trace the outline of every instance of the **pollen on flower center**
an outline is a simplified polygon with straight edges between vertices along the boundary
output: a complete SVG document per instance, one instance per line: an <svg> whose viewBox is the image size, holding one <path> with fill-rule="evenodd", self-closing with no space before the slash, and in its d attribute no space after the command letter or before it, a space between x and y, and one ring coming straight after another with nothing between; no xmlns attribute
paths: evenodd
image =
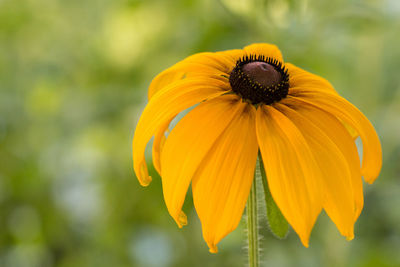
<svg viewBox="0 0 400 267"><path fill-rule="evenodd" d="M275 59L270 58L266 58L262 55L257 57L254 54L249 57L247 56L242 58L237 61L236 65L230 74L229 80L233 91L244 99L249 101L253 104L263 103L268 105L278 101L287 96L289 87L289 76L282 63Z"/></svg>

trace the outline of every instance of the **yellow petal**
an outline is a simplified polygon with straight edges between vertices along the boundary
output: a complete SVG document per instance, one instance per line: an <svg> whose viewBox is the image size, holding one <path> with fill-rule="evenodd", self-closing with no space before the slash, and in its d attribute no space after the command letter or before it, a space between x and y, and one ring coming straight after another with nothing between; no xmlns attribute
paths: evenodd
<svg viewBox="0 0 400 267"><path fill-rule="evenodd" d="M304 103L308 103L317 107L330 113L351 126L359 134L363 144L363 155L361 172L366 182L371 183L378 177L382 164L382 153L379 138L372 125L368 120L356 107L346 100L338 95L321 90L304 88L297 88L293 95L296 95L295 99Z"/></svg>
<svg viewBox="0 0 400 267"><path fill-rule="evenodd" d="M179 82L181 79L205 76L209 78L216 78L226 82L228 82L227 78L231 69L235 66L236 61L239 56L239 53L243 54L243 50L230 50L226 51L213 53L199 53L188 57L172 66L155 77L150 85L148 95L149 99L161 89L174 83ZM155 169L160 173L160 156L162 145L165 140L165 132L168 128L169 122L162 126L155 135L155 138L153 144L153 161Z"/></svg>
<svg viewBox="0 0 400 267"><path fill-rule="evenodd" d="M296 105L296 112L287 106L280 104L276 104L275 107L289 118L301 132L312 152L320 168L322 176L320 177L321 181L324 186L324 199L323 206L328 215L336 225L341 233L349 239L353 239L354 235L355 210L350 168L347 159L337 145L332 139L337 139L333 132L337 130L333 128L336 125L332 125L328 134L319 127L321 121L316 124L312 120L307 118L314 116L310 113L305 117ZM356 177L361 181L361 176Z"/></svg>
<svg viewBox="0 0 400 267"><path fill-rule="evenodd" d="M240 110L226 129L213 146L198 169L192 183L193 196L194 204L202 225L203 235L212 253L217 253L217 245L219 241L236 228L240 221L248 198L253 179L257 156L258 146L255 131L255 109L252 105L245 103L240 103Z"/></svg>
<svg viewBox="0 0 400 267"><path fill-rule="evenodd" d="M337 146L341 151L349 166L351 174L351 179L354 201L355 210L354 215L354 221L356 221L362 211L364 203L362 179L361 174L360 161L356 145L352 137L341 121L332 115L314 106L302 102L298 102L294 99L290 98L286 98L281 102L288 105L296 107L296 111L301 114L320 128Z"/></svg>
<svg viewBox="0 0 400 267"><path fill-rule="evenodd" d="M152 96L161 89L167 86L172 83L180 80L184 78L185 74L185 72L181 69L183 68L177 68L176 65L173 66L165 70L156 76L152 81L149 87L148 94L148 99L151 99Z"/></svg>
<svg viewBox="0 0 400 267"><path fill-rule="evenodd" d="M232 49L234 50L230 50L218 52L216 53L221 56L226 58L230 63L230 68L229 73L235 66L237 61L241 58L246 54L244 50L240 49Z"/></svg>
<svg viewBox="0 0 400 267"><path fill-rule="evenodd" d="M224 56L220 56L222 54L205 52L206 53L200 53L190 56L179 62L170 67L159 74L154 78L149 87L148 94L148 98L151 99L158 91L172 83L186 78L200 76L205 76L218 77L227 76L234 65L229 59Z"/></svg>
<svg viewBox="0 0 400 267"><path fill-rule="evenodd" d="M261 43L255 43L244 47L244 50L248 56L252 55L256 55L256 56L260 55L264 55L266 57L270 57L278 60L283 63L283 58L281 53L277 46L271 44Z"/></svg>
<svg viewBox="0 0 400 267"><path fill-rule="evenodd" d="M294 65L290 63L285 63L285 67L288 69L289 79L290 88L289 89L289 94L291 94L292 88L301 87L305 88L306 87L311 89L316 87L321 89L336 93L336 92L330 82L323 78L299 68Z"/></svg>
<svg viewBox="0 0 400 267"><path fill-rule="evenodd" d="M346 129L352 137L354 141L355 140L359 137L359 135L356 130L352 128L349 124L344 121L342 121L340 122L344 125Z"/></svg>
<svg viewBox="0 0 400 267"><path fill-rule="evenodd" d="M178 83L173 84L160 90L149 102L142 114L137 125L134 136L132 145L133 149L133 157L134 169L139 181L143 186L147 186L151 181L151 177L149 177L145 160L144 154L146 146L152 136L156 134L157 130L161 129L165 129L165 125L175 117L180 112L204 100L218 96L226 92L229 88L229 84L213 79L207 79L203 78L197 79L186 79Z"/></svg>
<svg viewBox="0 0 400 267"><path fill-rule="evenodd" d="M152 151L153 165L157 172L161 175L161 167L160 156L162 152L162 150L166 140L165 133L167 131L170 124L171 120L167 121L164 125L160 126L155 134L153 144Z"/></svg>
<svg viewBox="0 0 400 267"><path fill-rule="evenodd" d="M326 90L337 94L336 90L335 90L330 82L323 78L319 76L306 71L290 63L286 63L285 66L288 70L290 87L289 90L289 95L297 90L295 88L306 88L311 89L316 88L322 90ZM358 137L357 133L351 126L346 123L342 121L346 128L354 139Z"/></svg>
<svg viewBox="0 0 400 267"><path fill-rule="evenodd" d="M185 198L188 187L198 167L217 139L226 128L233 118L238 112L240 100L237 96L232 94L222 96L202 103L187 114L172 130L165 143L161 156L161 172L164 197L169 213L175 220L180 227L182 226L179 217L182 213L181 208Z"/></svg>
<svg viewBox="0 0 400 267"><path fill-rule="evenodd" d="M271 106L262 106L257 109L256 124L256 129L257 137L266 171L268 183L272 196L284 216L299 236L304 246L308 246L309 237L316 219L322 208L322 186L319 178L321 175L320 170L309 147L299 129L284 115Z"/></svg>
<svg viewBox="0 0 400 267"><path fill-rule="evenodd" d="M229 73L234 67L237 60L244 54L244 50L236 49L234 50L230 50L213 53L202 53L196 54L187 58L164 71L155 77L150 85L148 95L149 99L162 88L186 78L192 78L198 76L204 76L215 77L227 81L227 77L229 77ZM155 169L160 173L160 155L163 143L165 140L165 131L167 131L169 123L167 123L155 134L155 138L153 144L153 161Z"/></svg>

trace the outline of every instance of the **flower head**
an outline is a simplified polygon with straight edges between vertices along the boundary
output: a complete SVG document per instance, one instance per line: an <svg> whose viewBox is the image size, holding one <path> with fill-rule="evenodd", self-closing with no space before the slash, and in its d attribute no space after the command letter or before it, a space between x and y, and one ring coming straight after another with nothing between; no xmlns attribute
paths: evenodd
<svg viewBox="0 0 400 267"><path fill-rule="evenodd" d="M371 183L376 179L381 169L382 159L380 142L372 125L360 111L337 93L329 82L322 78L283 61L281 53L276 46L268 44L253 44L242 49L211 53L199 53L180 61L154 78L148 92L149 101L137 125L133 141L133 153L134 169L141 185L147 186L151 181L146 164L144 154L147 143L154 135L153 150L153 164L161 177L165 202L170 214L180 228L187 223L187 217L181 209L188 189L191 183L194 204L202 225L203 236L212 252L217 252L217 243L237 227L243 213L252 183L258 151L261 153L267 176L268 185L275 202L304 245L308 246L310 233L319 214L323 208L342 234L349 240L354 237L354 225L363 207L362 175L367 183ZM182 118L166 137L171 120L183 111L196 106ZM359 135L363 145L362 165L354 141Z"/></svg>

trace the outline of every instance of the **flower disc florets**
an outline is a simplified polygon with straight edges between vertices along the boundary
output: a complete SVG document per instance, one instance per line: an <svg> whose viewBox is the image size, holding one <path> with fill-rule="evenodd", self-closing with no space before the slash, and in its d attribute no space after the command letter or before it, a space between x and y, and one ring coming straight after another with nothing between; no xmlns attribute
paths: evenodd
<svg viewBox="0 0 400 267"><path fill-rule="evenodd" d="M263 103L268 105L278 101L287 96L289 87L289 77L287 69L283 66L281 62L275 59L261 55L257 57L256 55L250 55L239 59L230 74L229 81L233 91L244 99L249 101L255 105Z"/></svg>

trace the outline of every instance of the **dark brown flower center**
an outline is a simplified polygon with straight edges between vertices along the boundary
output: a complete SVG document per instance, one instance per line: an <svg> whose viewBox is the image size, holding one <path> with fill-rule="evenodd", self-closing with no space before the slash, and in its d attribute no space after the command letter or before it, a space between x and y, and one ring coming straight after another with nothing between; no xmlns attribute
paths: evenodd
<svg viewBox="0 0 400 267"><path fill-rule="evenodd" d="M253 56L247 57L238 60L235 67L230 74L229 80L233 91L244 99L250 101L253 105L263 103L268 105L278 101L287 96L289 87L289 77L286 69L283 67L281 62L271 58L266 58L263 56Z"/></svg>

